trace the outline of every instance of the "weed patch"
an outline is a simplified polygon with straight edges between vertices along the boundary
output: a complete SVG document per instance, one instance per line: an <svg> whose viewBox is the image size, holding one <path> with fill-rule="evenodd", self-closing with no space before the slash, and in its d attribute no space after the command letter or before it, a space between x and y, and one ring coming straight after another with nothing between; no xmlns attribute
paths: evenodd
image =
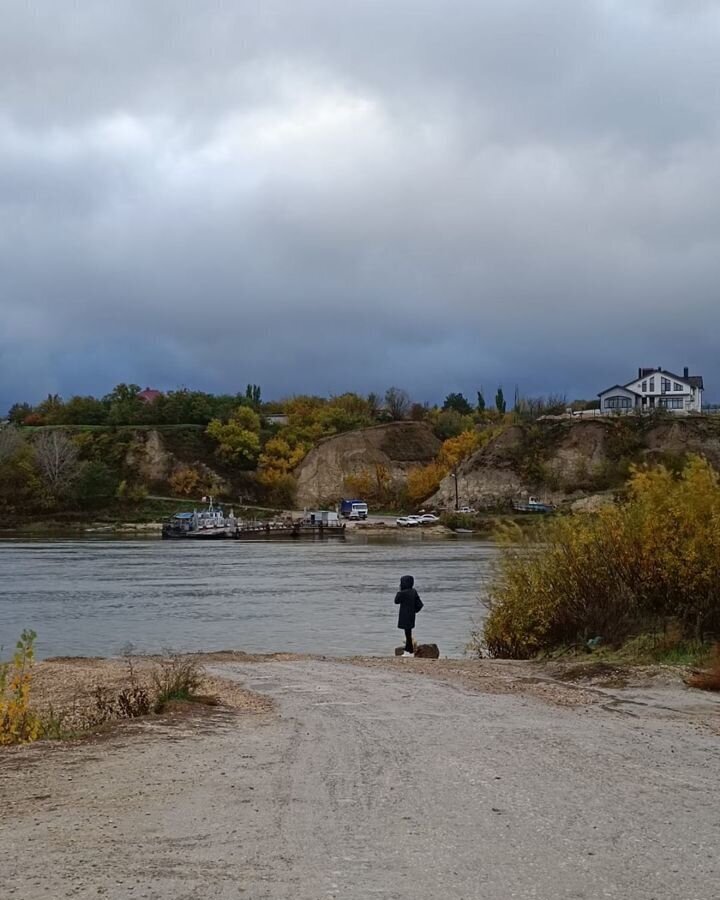
<svg viewBox="0 0 720 900"><path fill-rule="evenodd" d="M154 688L153 708L156 713L162 712L169 703L175 701L190 701L198 698L198 692L204 677L204 671L195 658L173 654L168 654L158 665L151 676Z"/></svg>

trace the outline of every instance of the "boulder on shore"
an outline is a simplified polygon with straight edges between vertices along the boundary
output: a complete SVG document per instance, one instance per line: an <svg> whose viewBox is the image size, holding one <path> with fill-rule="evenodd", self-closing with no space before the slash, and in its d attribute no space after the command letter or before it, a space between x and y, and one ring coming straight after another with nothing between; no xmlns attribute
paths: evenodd
<svg viewBox="0 0 720 900"><path fill-rule="evenodd" d="M419 658L438 659L440 655L439 649L437 644L434 643L430 644L415 644L414 653L415 658ZM395 656L402 656L405 650L404 646L395 647Z"/></svg>

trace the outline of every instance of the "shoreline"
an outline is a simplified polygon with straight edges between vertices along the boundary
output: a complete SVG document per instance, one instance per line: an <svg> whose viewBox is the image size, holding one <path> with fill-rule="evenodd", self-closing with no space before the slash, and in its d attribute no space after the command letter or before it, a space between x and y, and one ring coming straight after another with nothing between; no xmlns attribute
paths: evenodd
<svg viewBox="0 0 720 900"><path fill-rule="evenodd" d="M161 536L163 522L149 522L133 521L112 523L97 521L83 524L51 521L43 521L0 530L0 540L37 536L78 537L100 535L130 535ZM346 535L391 536L402 536L445 537L455 535L453 530L441 525L434 525L420 529L403 529L393 524L381 522L371 523L347 523ZM478 532L476 536L488 540L487 536ZM255 538L256 542L263 538Z"/></svg>
<svg viewBox="0 0 720 900"><path fill-rule="evenodd" d="M375 656L338 657L311 653L248 653L236 649L177 654L177 658L192 660L203 676L196 701L171 705L168 714L182 718L212 709L224 713L269 713L274 707L267 697L223 676L223 671L238 665L262 669L265 665L332 664L349 672L355 669L377 670L449 684L461 690L493 695L516 695L558 708L592 708L630 710L635 706L651 707L663 718L689 718L696 724L710 727L720 736L720 696L686 686L689 668L675 665L611 664L598 660L512 660L465 658L430 659ZM123 657L56 656L34 662L32 672L31 708L37 712L67 718L67 733L37 743L50 746L70 740L83 740L134 723L164 721L167 715L150 713L136 718L117 717L99 725L80 727L102 692L115 694L136 683L149 689L163 655L131 655Z"/></svg>

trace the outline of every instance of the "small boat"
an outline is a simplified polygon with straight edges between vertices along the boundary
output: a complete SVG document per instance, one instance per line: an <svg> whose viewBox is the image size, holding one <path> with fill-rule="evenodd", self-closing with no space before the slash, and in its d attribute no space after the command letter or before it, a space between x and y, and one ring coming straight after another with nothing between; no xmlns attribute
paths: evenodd
<svg viewBox="0 0 720 900"><path fill-rule="evenodd" d="M221 507L214 506L211 496L207 509L199 511L181 512L174 515L162 526L162 539L193 539L197 540L220 539L226 539L234 536L237 528L237 523L233 511L226 517Z"/></svg>
<svg viewBox="0 0 720 900"><path fill-rule="evenodd" d="M516 512L527 513L549 513L554 511L556 507L552 504L546 503L530 495L527 501L517 501L513 502L512 507Z"/></svg>

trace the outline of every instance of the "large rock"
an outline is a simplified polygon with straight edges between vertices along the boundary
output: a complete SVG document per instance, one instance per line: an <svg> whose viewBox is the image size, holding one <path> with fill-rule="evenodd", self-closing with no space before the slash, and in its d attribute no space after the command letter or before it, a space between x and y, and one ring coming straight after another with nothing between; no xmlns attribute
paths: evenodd
<svg viewBox="0 0 720 900"><path fill-rule="evenodd" d="M297 483L297 504L301 507L320 506L333 503L347 495L346 478L365 475L374 478L380 469L394 483L404 482L410 469L430 462L437 456L441 443L424 423L410 422L395 422L341 434L324 440L311 450L294 472Z"/></svg>
<svg viewBox="0 0 720 900"><path fill-rule="evenodd" d="M438 644L432 643L430 644L421 644L416 646L414 654L415 658L425 658L438 659L440 655Z"/></svg>
<svg viewBox="0 0 720 900"><path fill-rule="evenodd" d="M414 658L421 658L438 659L440 656L440 652L437 644L433 643L429 644L414 644ZM395 656L399 657L403 656L405 649L404 645L395 648Z"/></svg>

